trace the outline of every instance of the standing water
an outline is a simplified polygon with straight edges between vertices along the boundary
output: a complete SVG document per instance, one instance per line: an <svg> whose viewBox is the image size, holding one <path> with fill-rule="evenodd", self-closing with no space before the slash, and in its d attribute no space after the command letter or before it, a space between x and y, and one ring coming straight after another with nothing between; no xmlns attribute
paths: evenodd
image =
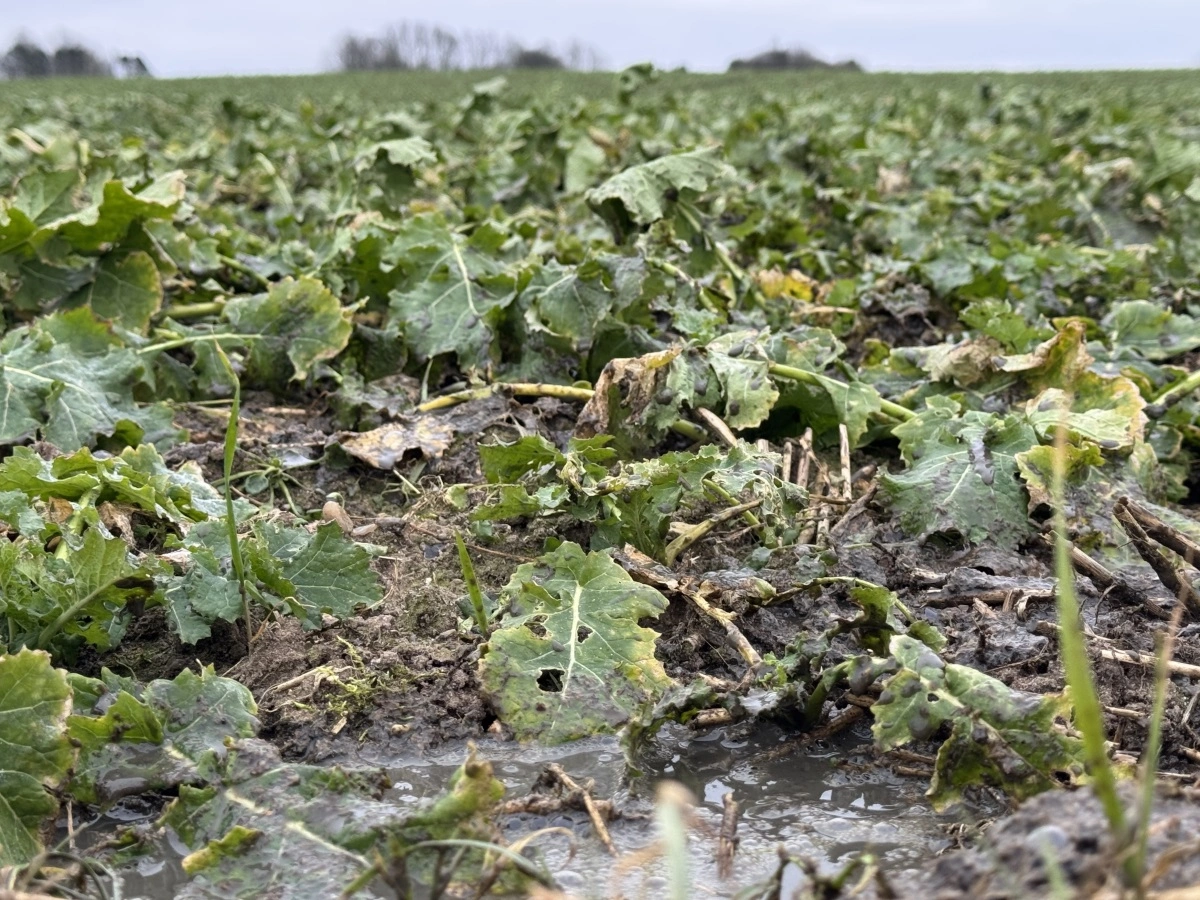
<svg viewBox="0 0 1200 900"><path fill-rule="evenodd" d="M871 853L889 875L899 875L948 845L937 818L921 798L925 784L896 776L856 753L870 735L852 730L823 745L788 751L782 731L768 726L736 738L724 727L699 735L681 727L667 727L638 761L643 773L630 781L617 740L597 737L551 748L488 740L478 744L479 757L491 761L510 798L524 796L547 764L556 763L578 782L594 780L596 798L611 798L630 815L610 823L611 837L620 856L643 850L654 843L653 799L656 785L667 778L683 784L696 799L696 818L689 843L689 875L694 885L705 885L705 896L732 897L740 890L767 877L777 868L781 844L792 857L809 859L822 874L833 874L858 853ZM547 834L533 844L563 890L572 897L663 896L667 886L665 863L654 853L643 853L634 866L614 859L596 838L584 813L548 817L518 814L502 822L509 843L537 829L560 826L575 835ZM422 757L385 758L366 750L342 763L385 768L394 784L383 800L395 802L398 818L439 795L466 755L466 744L450 744ZM122 872L124 898L161 899L193 895L180 863L187 851L169 832L155 842L155 852ZM721 882L716 873L716 849L725 795L732 791L741 809L733 877ZM139 821L151 822L155 811L121 805L91 827L93 836ZM783 897L804 878L793 865L785 873Z"/></svg>

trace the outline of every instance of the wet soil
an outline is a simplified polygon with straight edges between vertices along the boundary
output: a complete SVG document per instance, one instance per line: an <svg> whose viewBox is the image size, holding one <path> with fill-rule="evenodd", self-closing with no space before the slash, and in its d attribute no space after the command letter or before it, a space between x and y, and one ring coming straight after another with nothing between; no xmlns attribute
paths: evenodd
<svg viewBox="0 0 1200 900"><path fill-rule="evenodd" d="M509 742L478 687L478 645L460 626L465 587L453 540L456 530L466 535L482 589L494 595L518 565L541 554L549 538L587 540L555 521L477 526L444 499L451 484L480 484L478 444L537 432L562 445L578 410L555 399L526 403L492 397L470 411L473 428L438 454L405 453L385 472L346 458L333 437L348 425L345 416L320 404L302 410L278 407L267 396L250 396L245 407L236 470L268 469L267 486L246 497L291 515L319 519L332 500L345 512L353 537L380 548L374 564L385 588L383 601L354 618L306 632L292 620L258 622L251 654L241 632L223 626L196 647L179 645L155 609L136 620L120 650L89 662L148 677L169 677L198 659L246 683L259 702L263 733L288 758L310 761L357 761L387 767L400 784L415 783L404 771L422 769L430 786L461 760L462 741L477 739L517 791L540 753ZM1089 893L1110 882L1117 869L1102 816L1087 790L1040 796L1015 809L984 790L973 794L970 819L935 819L922 798L936 744L914 747L908 759L875 756L861 722L830 743L799 750L762 776L765 744L795 739L795 733L737 724L659 737L648 752L647 771L688 783L704 808L727 786L754 799L744 815L758 823L757 849L743 853L744 875L765 876L776 864L775 843L831 872L854 849L877 848L900 897L1050 897L1060 870L1071 892ZM1062 690L1048 548L1038 542L1015 553L913 542L894 530L880 506L867 502L831 530L832 573L869 580L895 590L914 615L937 626L948 639L945 659L984 670L1014 688L1038 693ZM774 554L757 576L771 583L786 601L767 607L736 606L743 634L762 653L781 653L801 628L813 632L859 612L840 587L816 595L793 590L812 548ZM1169 689L1161 766L1181 793L1158 804L1152 853L1159 854L1200 823L1194 794L1200 721L1195 714L1196 682L1178 677ZM738 680L745 666L720 632L689 605L674 603L654 627L663 634L658 649L669 675ZM1147 736L1153 670L1096 656L1093 662L1116 758L1135 761ZM1083 619L1094 648L1154 653L1154 635L1144 609L1122 604L1080 578ZM216 409L187 407L179 413L193 440L171 451L169 462L195 461L218 481L226 413ZM676 563L684 574L740 569L751 537L732 533L696 545ZM804 785L816 758L827 774L833 757L841 761L841 776L875 786L848 804L874 823L863 832L823 798L841 795L826 779L815 799ZM645 811L651 793L595 773L625 770L611 749L570 759L609 791ZM1194 625L1181 632L1175 660L1200 665L1200 642ZM1200 883L1195 862L1172 867L1159 886ZM644 824L619 839L631 848L650 836ZM963 846L938 859L953 825ZM830 697L831 717L848 708L844 695ZM1153 598L1165 599L1153 579L1138 586ZM807 878L795 869L787 882L800 885ZM1057 863L1047 864L1043 845L1052 847ZM913 815L922 821L912 832L903 821ZM979 822L1002 815L984 834ZM579 876L593 883L599 868Z"/></svg>

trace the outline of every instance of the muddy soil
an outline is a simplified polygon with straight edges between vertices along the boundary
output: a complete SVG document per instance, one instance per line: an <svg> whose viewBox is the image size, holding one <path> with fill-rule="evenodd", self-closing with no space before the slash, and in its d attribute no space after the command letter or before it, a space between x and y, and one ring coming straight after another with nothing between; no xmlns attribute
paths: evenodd
<svg viewBox="0 0 1200 900"><path fill-rule="evenodd" d="M341 429L372 424L321 405L298 409L274 406L268 396L250 396L245 405L236 471L265 471L264 479L238 482L246 499L278 508L280 515L320 519L336 503L352 536L379 548L374 565L386 589L383 601L357 617L305 633L294 620L258 622L251 654L241 633L223 625L196 647L180 645L153 609L135 622L119 651L90 661L147 678L172 675L198 659L244 682L258 699L264 732L286 757L308 761L410 759L462 740L507 738L478 688L478 644L460 627L466 590L454 544L455 531L465 534L481 586L489 594L500 590L516 566L541 554L549 538L588 540L551 520L479 526L445 500L448 485L481 483L478 444L537 432L562 446L578 410L556 399L525 403L498 397L466 404L457 413L469 428L440 455L402 454L388 473L349 459L335 444ZM1064 682L1055 631L1050 549L1039 543L1014 553L914 543L892 529L881 507L868 501L834 524L828 551L835 560L832 573L869 580L896 590L914 615L937 626L948 639L946 660L976 667L1023 691L1061 691ZM1052 895L1061 876L1072 891L1090 893L1110 881L1117 869L1104 820L1088 791L1042 795L999 819L980 837L979 816L1004 811L996 797L982 791L973 798L974 822L959 833L964 847L940 858L927 853L896 876L899 896L1013 898ZM787 599L773 606L738 608L740 629L759 652L781 653L799 630L854 617L858 610L837 586L819 595L794 592L797 577L816 551L805 547L775 555L756 574ZM1162 853L1200 825L1193 789L1196 773L1195 683L1177 678L1169 692L1161 767L1180 792L1159 804L1152 853ZM739 679L745 667L718 629L687 605L674 604L656 624L664 667L677 678ZM1150 713L1152 669L1094 657L1096 674L1117 758L1133 763L1143 747ZM1080 578L1084 622L1096 646L1153 654L1153 640L1144 609L1119 603ZM196 461L213 482L219 479L226 411L189 407L179 412L193 439L171 451L168 462ZM740 569L750 537L733 533L697 544L676 566L686 574ZM936 743L878 758L865 746L867 764L924 791ZM1200 665L1200 645L1193 625L1181 633L1175 659ZM1200 883L1195 860L1171 867L1159 886ZM755 728L733 722L722 738L736 742ZM1161 587L1151 581L1137 586L1152 598L1163 599ZM831 717L848 709L846 697L834 695Z"/></svg>

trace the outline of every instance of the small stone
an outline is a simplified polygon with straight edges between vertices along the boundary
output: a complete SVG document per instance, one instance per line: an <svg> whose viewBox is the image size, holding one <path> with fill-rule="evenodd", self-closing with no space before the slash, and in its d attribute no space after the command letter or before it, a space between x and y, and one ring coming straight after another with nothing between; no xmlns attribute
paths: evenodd
<svg viewBox="0 0 1200 900"><path fill-rule="evenodd" d="M322 509L322 517L325 522L335 522L344 534L349 534L353 531L355 527L351 519L342 506L337 502L333 500L329 500L324 505Z"/></svg>

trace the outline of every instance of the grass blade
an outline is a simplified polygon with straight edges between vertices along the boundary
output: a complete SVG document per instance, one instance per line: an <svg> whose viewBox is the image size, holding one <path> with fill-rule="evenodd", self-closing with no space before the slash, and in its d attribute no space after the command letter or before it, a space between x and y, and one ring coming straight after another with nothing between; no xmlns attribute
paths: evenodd
<svg viewBox="0 0 1200 900"><path fill-rule="evenodd" d="M1076 724L1082 736L1086 762L1093 779L1094 788L1119 847L1127 846L1129 837L1123 806L1117 793L1115 776L1107 754L1105 726L1100 702L1093 679L1082 630L1064 508L1067 430L1060 422L1055 437L1052 478L1052 494L1054 503L1055 569L1057 580L1057 602L1063 665L1075 710Z"/></svg>

